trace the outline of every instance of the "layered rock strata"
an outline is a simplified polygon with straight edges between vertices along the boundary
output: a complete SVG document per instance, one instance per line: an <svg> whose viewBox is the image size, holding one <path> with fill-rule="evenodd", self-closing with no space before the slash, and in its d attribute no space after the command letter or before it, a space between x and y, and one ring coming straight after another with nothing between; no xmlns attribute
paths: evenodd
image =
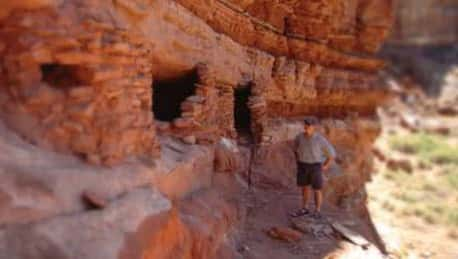
<svg viewBox="0 0 458 259"><path fill-rule="evenodd" d="M198 131L210 141L220 135L235 136L231 118L230 89L249 84L253 86L250 100L255 134L261 134L265 113L272 117L302 114L317 114L321 116L346 116L350 111L370 115L386 93L381 84L377 84L374 72L381 67L381 61L349 53L371 53L378 49L388 30L391 20L391 2L382 0L360 1L277 2L261 1L244 2L214 1L207 3L196 1L163 1L150 2L144 1L106 3L99 1L59 2L51 1L37 2L38 10L33 4L6 4L1 24L2 48L2 95L1 106L9 125L33 142L52 149L79 154L95 163L112 164L129 155L157 153L159 148L151 110L153 81L182 74L193 69L198 70L199 80L195 98L191 96L181 105L183 116L171 124L159 127L185 136ZM27 131L31 127L35 128L34 132Z"/></svg>
<svg viewBox="0 0 458 259"><path fill-rule="evenodd" d="M239 187L249 183L256 187L280 187L290 186L295 165L288 143L300 129L300 119L308 114L319 117L324 132L338 148L337 161L344 175L333 180L328 196L335 203L345 197L359 192L369 176L371 166L370 147L379 131L374 109L390 95L384 85L378 81L377 71L383 67L383 62L373 57L388 33L392 21L392 0L247 1L150 0L78 1L40 0L13 2L4 0L0 12L0 118L9 130L0 126L0 143L7 151L1 161L0 254L13 258L214 258L218 256L236 257L223 248L230 247L229 232L244 210L237 207ZM232 174L214 173L214 145L224 137L234 140L246 136L252 137L255 146L241 147ZM179 113L160 122L154 99L164 100L162 109ZM174 92L164 95L158 88L174 87ZM234 114L239 105L246 106L246 114ZM226 178L223 186L214 179ZM31 244L27 249L20 248L23 243ZM17 138L16 134L22 136L28 143Z"/></svg>

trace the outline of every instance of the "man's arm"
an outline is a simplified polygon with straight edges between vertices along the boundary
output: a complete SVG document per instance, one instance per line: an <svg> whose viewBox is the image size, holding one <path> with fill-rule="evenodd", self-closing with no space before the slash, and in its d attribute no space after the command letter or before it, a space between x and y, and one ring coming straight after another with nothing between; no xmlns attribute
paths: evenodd
<svg viewBox="0 0 458 259"><path fill-rule="evenodd" d="M294 139L287 141L288 145L291 147L292 147L294 153L297 160L297 150L298 144L297 137L294 138Z"/></svg>
<svg viewBox="0 0 458 259"><path fill-rule="evenodd" d="M327 171L329 168L331 164L334 159L334 157L332 156L327 156L325 161L322 166L323 171Z"/></svg>
<svg viewBox="0 0 458 259"><path fill-rule="evenodd" d="M321 143L322 143L321 147L325 156L326 156L326 160L324 162L322 167L323 171L327 171L329 168L334 159L335 159L336 153L334 148L325 137L322 136L321 139L322 139Z"/></svg>

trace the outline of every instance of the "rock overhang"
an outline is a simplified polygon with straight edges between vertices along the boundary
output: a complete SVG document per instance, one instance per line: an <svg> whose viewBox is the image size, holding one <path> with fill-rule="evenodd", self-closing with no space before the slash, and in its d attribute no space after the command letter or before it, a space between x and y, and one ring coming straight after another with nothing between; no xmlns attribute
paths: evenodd
<svg viewBox="0 0 458 259"><path fill-rule="evenodd" d="M60 151L77 153L95 163L112 164L131 154L158 153L159 143L156 139L156 124L152 114L154 82L176 76L193 69L200 70L195 96L181 105L183 117L167 125L157 126L161 132L182 137L195 136L203 142L213 142L217 136L235 136L234 119L233 89L240 85L252 84L252 94L249 104L253 122L252 129L258 139L262 139L262 129L265 121L273 118L315 114L321 117L343 117L356 113L369 117L374 115L376 106L390 95L375 73L383 64L371 55L382 43L392 23L392 1L377 0L357 1L208 1L120 1L108 3L101 1L59 2L38 0L40 8L34 8L32 3L9 5L10 16L3 16L2 37L9 39L1 53L5 55L3 84L16 81L16 94L3 101L4 112L13 110L14 117L31 117L37 121L37 132L34 137L10 117L10 125L34 142ZM80 80L88 87L77 87L69 90L50 88L42 67L59 66L64 70L76 65L92 73L89 81Z"/></svg>

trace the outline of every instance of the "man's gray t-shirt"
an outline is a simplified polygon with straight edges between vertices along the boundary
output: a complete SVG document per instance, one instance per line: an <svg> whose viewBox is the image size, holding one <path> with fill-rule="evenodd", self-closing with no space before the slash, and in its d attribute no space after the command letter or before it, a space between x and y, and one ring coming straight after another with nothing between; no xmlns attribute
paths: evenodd
<svg viewBox="0 0 458 259"><path fill-rule="evenodd" d="M335 157L336 153L334 147L328 142L326 138L316 131L310 138L303 133L299 134L295 139L295 151L299 162L308 163L323 163L327 157Z"/></svg>

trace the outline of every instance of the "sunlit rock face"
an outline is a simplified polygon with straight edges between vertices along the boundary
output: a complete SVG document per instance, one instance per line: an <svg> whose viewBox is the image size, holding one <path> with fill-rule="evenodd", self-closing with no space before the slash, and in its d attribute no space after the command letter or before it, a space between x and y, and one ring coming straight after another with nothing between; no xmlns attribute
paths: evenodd
<svg viewBox="0 0 458 259"><path fill-rule="evenodd" d="M336 145L338 152L337 162L343 173L331 183L328 196L333 203L360 191L371 171L370 148L379 131L374 109L390 95L376 74L385 64L374 56L389 33L393 18L392 0L292 0L278 1L256 0L112 0L44 0L12 1L0 0L0 121L0 147L8 152L0 153L0 227L0 254L8 254L9 258L213 258L217 255L231 255L223 248L229 245L226 235L242 214L234 198L240 193L234 179L261 187L282 188L291 184L294 162L288 143L299 131L302 116L317 116L321 122L320 130ZM249 145L240 148L239 157L232 153L223 155L232 162L223 170L236 171L240 175L227 174L223 186L216 185L213 174L214 145L223 137L228 141L244 139ZM90 199L107 206L99 210L89 209L80 196L88 190L97 194ZM21 249L21 243L33 244L27 249ZM30 230L16 223L31 224ZM256 152L249 152L252 145L257 145Z"/></svg>

